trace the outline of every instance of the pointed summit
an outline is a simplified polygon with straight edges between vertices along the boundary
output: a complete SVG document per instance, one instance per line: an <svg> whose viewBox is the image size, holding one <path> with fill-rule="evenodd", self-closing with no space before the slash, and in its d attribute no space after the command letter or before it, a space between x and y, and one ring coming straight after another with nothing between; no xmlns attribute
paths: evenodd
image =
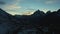
<svg viewBox="0 0 60 34"><path fill-rule="evenodd" d="M45 14L42 10L41 12L38 8L37 12L36 10L33 15L36 16L43 16Z"/></svg>
<svg viewBox="0 0 60 34"><path fill-rule="evenodd" d="M41 11L39 9L36 11Z"/></svg>
<svg viewBox="0 0 60 34"><path fill-rule="evenodd" d="M35 14L33 15L39 15L40 14L40 10L39 9L33 13Z"/></svg>
<svg viewBox="0 0 60 34"><path fill-rule="evenodd" d="M33 14L40 14L40 10L39 9Z"/></svg>
<svg viewBox="0 0 60 34"><path fill-rule="evenodd" d="M50 14L52 12L50 10L46 12L46 15Z"/></svg>

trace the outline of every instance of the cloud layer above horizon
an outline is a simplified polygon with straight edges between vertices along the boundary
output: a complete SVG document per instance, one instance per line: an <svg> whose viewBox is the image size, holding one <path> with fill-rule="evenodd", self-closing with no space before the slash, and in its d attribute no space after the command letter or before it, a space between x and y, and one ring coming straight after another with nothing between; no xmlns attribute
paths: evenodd
<svg viewBox="0 0 60 34"><path fill-rule="evenodd" d="M53 11L59 9L60 9L60 0L0 0L0 8L1 8L8 12L9 13L14 15L15 14L22 14L20 15L24 14L28 14L28 15L33 13L34 11L39 9L45 12L49 10Z"/></svg>

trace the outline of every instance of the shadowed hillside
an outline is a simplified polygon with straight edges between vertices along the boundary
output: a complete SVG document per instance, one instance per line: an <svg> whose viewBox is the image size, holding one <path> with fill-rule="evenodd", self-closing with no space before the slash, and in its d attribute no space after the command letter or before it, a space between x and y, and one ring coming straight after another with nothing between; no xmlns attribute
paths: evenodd
<svg viewBox="0 0 60 34"><path fill-rule="evenodd" d="M1 8L0 11L0 34L55 34L59 33L60 34L60 9L56 11L50 12L52 11L47 11L45 14L44 12L39 10L35 11L32 15L13 15L9 14L3 10Z"/></svg>

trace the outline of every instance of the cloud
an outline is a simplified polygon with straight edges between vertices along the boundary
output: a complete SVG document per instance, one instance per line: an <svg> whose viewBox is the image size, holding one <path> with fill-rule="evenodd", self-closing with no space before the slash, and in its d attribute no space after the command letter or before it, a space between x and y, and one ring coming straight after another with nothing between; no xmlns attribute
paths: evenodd
<svg viewBox="0 0 60 34"><path fill-rule="evenodd" d="M27 8L25 12L21 13L24 15L30 15L34 13L35 11L35 9L29 8Z"/></svg>
<svg viewBox="0 0 60 34"><path fill-rule="evenodd" d="M47 1L44 3L49 4L55 3L52 1Z"/></svg>
<svg viewBox="0 0 60 34"><path fill-rule="evenodd" d="M31 12L25 12L21 15L30 15L34 13L33 11Z"/></svg>
<svg viewBox="0 0 60 34"><path fill-rule="evenodd" d="M4 5L2 8L3 9L7 12L13 15L15 14L19 14L19 10L21 9L21 5L20 7L19 4L20 0L14 0L12 4L8 4L10 3ZM18 12L17 13L17 11L18 11Z"/></svg>
<svg viewBox="0 0 60 34"><path fill-rule="evenodd" d="M35 9L29 9L31 8L27 9L26 10L25 12L21 12L20 14L20 9L23 7L19 6L19 4L20 0L15 0L12 4L8 5L10 4L4 6L4 9L9 13L13 15L17 14L22 15L29 15L33 13L32 11Z"/></svg>
<svg viewBox="0 0 60 34"><path fill-rule="evenodd" d="M17 15L22 15L22 14L16 11L14 12L15 11L10 11L7 13L14 15L19 14Z"/></svg>
<svg viewBox="0 0 60 34"><path fill-rule="evenodd" d="M0 5L4 5L5 3L6 2L0 1Z"/></svg>
<svg viewBox="0 0 60 34"><path fill-rule="evenodd" d="M19 6L16 4L12 5L8 5L4 7L4 10L9 13L13 15L18 14L19 14L19 10L21 9L21 6Z"/></svg>
<svg viewBox="0 0 60 34"><path fill-rule="evenodd" d="M34 13L35 12L21 12L23 13L17 12L10 12L12 11L8 12L9 14L16 15L16 14L19 15L30 15Z"/></svg>
<svg viewBox="0 0 60 34"><path fill-rule="evenodd" d="M20 4L18 3L22 0L13 0L12 3L13 4Z"/></svg>
<svg viewBox="0 0 60 34"><path fill-rule="evenodd" d="M46 4L52 4L57 2L59 0L46 0L45 3Z"/></svg>
<svg viewBox="0 0 60 34"><path fill-rule="evenodd" d="M17 10L21 8L20 6L14 5L9 5L4 7L6 8L4 9L9 10Z"/></svg>
<svg viewBox="0 0 60 34"><path fill-rule="evenodd" d="M22 7L20 6L19 5L20 0L13 0L16 2L11 5L7 7L11 8L9 9L20 9Z"/></svg>

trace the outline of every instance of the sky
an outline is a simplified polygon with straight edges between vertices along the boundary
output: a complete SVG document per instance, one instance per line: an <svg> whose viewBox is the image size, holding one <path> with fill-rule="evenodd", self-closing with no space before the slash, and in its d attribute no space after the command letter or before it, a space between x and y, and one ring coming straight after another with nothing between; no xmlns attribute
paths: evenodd
<svg viewBox="0 0 60 34"><path fill-rule="evenodd" d="M29 15L34 13L34 11L38 10L38 9L42 11L47 12L49 10L54 11L60 9L60 0L0 0L0 8L1 8L7 12L13 15L17 14L22 15Z"/></svg>

